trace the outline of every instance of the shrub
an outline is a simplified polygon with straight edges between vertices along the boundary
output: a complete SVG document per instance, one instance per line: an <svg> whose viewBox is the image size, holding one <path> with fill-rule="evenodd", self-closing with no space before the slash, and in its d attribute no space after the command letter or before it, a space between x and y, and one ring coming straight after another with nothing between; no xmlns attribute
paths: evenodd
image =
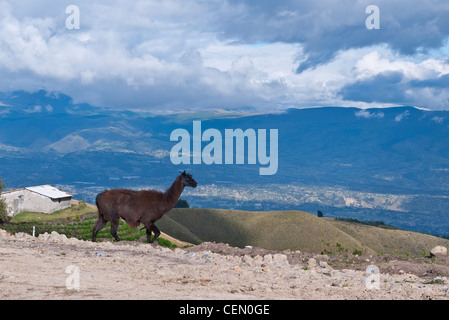
<svg viewBox="0 0 449 320"><path fill-rule="evenodd" d="M78 205L73 207L74 210L78 210L79 211L84 210L87 206L86 202L81 200L81 201L78 202Z"/></svg>
<svg viewBox="0 0 449 320"><path fill-rule="evenodd" d="M179 199L176 204L174 208L189 208L189 205L187 201L183 199Z"/></svg>

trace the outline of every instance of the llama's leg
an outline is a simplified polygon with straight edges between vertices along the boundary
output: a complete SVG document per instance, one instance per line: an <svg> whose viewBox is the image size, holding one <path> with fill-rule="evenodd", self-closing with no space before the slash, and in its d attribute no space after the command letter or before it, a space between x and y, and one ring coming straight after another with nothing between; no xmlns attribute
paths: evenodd
<svg viewBox="0 0 449 320"><path fill-rule="evenodd" d="M110 233L114 238L116 241L120 241L119 236L118 238L117 230L119 223L119 219L115 220L111 220L111 224Z"/></svg>
<svg viewBox="0 0 449 320"><path fill-rule="evenodd" d="M101 217L99 217L96 223L96 224L93 229L93 236L92 241L95 242L98 231L102 229L106 225L107 221L106 221Z"/></svg>
<svg viewBox="0 0 449 320"><path fill-rule="evenodd" d="M152 230L154 234L154 237L151 239L152 240L147 242L152 243L159 237L160 233L159 229L153 224L151 227L151 229L150 234Z"/></svg>
<svg viewBox="0 0 449 320"><path fill-rule="evenodd" d="M146 227L147 243L151 243L151 236L152 232L150 227Z"/></svg>

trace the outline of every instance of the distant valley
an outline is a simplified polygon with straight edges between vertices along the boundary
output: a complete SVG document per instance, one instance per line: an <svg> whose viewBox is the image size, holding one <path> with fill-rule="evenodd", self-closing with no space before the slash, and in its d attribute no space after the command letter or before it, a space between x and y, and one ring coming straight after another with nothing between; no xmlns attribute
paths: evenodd
<svg viewBox="0 0 449 320"><path fill-rule="evenodd" d="M406 229L444 235L449 234L449 111L425 111L410 107L366 110L336 107L288 110L279 114L246 115L241 113L226 113L155 115L146 113L115 110L74 103L68 96L40 91L35 93L17 92L0 94L0 175L8 188L45 184L57 185L74 194L75 198L93 202L96 194L107 188L122 187L138 189L145 188L167 189L181 169L191 172L200 185L196 190L185 190L183 196L192 207L205 208L252 210L301 210L313 213L320 209L327 216L352 217L361 220L377 220ZM201 120L204 128L213 128L223 131L228 128L279 129L279 170L274 176L259 176L258 165L191 165L175 166L170 161L169 153L174 143L168 138L174 129L181 128L192 131L192 120Z"/></svg>

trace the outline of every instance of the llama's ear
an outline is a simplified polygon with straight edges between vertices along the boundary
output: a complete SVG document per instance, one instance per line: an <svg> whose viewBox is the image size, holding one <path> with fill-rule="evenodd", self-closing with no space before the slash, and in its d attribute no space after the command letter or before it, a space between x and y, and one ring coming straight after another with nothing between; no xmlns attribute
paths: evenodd
<svg viewBox="0 0 449 320"><path fill-rule="evenodd" d="M186 174L185 169L182 173L183 176L187 175Z"/></svg>

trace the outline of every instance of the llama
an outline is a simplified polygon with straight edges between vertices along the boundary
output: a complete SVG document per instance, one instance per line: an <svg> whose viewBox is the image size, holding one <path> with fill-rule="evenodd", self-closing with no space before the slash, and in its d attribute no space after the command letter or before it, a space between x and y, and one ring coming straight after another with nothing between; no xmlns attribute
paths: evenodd
<svg viewBox="0 0 449 320"><path fill-rule="evenodd" d="M147 243L153 243L160 234L160 232L154 223L175 206L185 186L196 188L197 183L192 177L184 171L176 179L171 186L164 192L152 190L136 191L124 189L115 189L107 190L97 195L96 202L98 209L98 219L94 228L92 241L95 242L97 233L110 221L111 225L110 232L116 241L120 241L117 232L118 224L120 218L124 219L131 229L136 228L141 222L146 229ZM153 231L154 237L150 238Z"/></svg>

